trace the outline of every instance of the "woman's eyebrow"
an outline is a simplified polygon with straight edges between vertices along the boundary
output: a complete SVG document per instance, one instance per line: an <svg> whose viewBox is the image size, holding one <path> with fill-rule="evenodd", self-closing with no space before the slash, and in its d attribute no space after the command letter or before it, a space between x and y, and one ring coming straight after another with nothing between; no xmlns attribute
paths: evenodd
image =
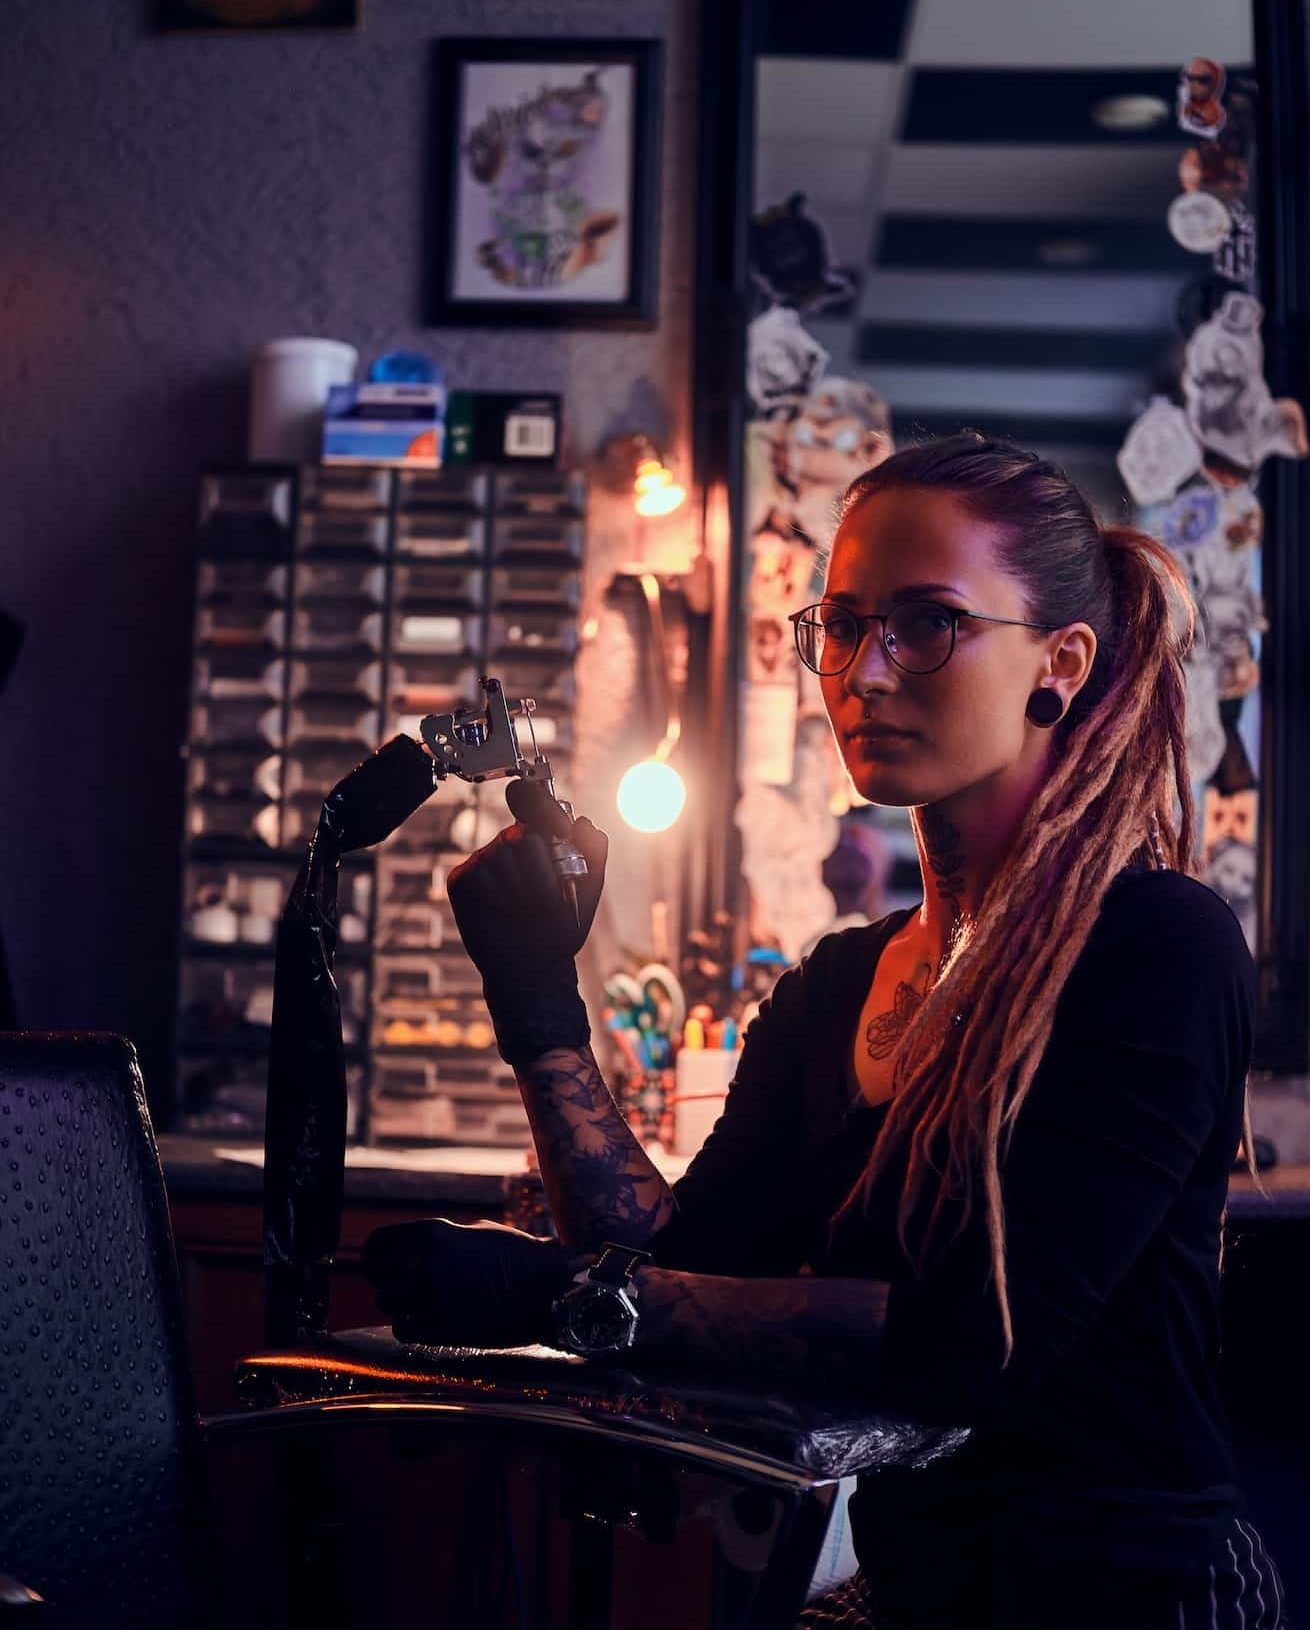
<svg viewBox="0 0 1310 1630"><path fill-rule="evenodd" d="M897 589L890 597L892 604L928 593L943 592L954 594L962 598L967 597L954 586L944 583L917 583ZM824 594L824 599L845 604L857 604L861 596L854 593L845 591L831 591Z"/></svg>

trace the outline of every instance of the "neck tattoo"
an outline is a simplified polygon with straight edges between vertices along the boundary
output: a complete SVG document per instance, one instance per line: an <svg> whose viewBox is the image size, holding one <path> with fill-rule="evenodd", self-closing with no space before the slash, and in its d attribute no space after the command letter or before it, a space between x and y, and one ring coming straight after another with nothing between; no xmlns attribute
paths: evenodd
<svg viewBox="0 0 1310 1630"><path fill-rule="evenodd" d="M941 976L963 925L961 902L964 886L964 857L959 831L929 805L921 810L921 823L927 857L938 895L951 909L951 929L934 974L929 960L923 960L916 967L911 979L897 981L891 1011L875 1016L866 1027L865 1040L868 1057L879 1062L893 1053L931 988Z"/></svg>

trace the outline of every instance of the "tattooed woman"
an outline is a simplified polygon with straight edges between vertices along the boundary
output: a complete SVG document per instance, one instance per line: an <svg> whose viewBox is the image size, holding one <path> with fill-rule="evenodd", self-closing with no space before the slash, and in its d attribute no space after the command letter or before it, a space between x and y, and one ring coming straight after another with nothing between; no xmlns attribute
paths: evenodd
<svg viewBox="0 0 1310 1630"><path fill-rule="evenodd" d="M633 1359L643 1352L850 1395L934 1423L970 1426L965 1447L925 1468L861 1479L848 1508L859 1571L803 1613L806 1626L1273 1629L1283 1623L1281 1579L1244 1507L1217 1382L1219 1268L1228 1176L1239 1145L1252 1164L1246 1093L1255 1000L1254 965L1232 911L1196 877L1193 805L1185 749L1183 661L1195 629L1187 583L1165 548L1141 531L1099 522L1062 471L1017 448L968 434L903 450L856 480L843 499L820 602L793 615L799 655L816 673L851 782L867 801L909 809L925 884L921 904L828 937L780 978L749 1028L723 1114L682 1179L667 1185L630 1132L597 1067L572 965L598 900L607 844L585 818L572 831L590 861L580 928L560 900L541 833L519 820L449 876L449 896L527 1107L559 1241L433 1223L382 1231L369 1262L398 1335L460 1340L461 1296L487 1328L487 1297L473 1288L495 1281L503 1341L553 1340L565 1289L603 1254L636 1303Z"/></svg>

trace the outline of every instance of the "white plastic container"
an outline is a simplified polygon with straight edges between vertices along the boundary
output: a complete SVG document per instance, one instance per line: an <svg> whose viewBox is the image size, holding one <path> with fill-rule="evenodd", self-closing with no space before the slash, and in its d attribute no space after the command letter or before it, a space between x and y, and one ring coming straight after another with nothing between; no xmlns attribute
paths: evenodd
<svg viewBox="0 0 1310 1630"><path fill-rule="evenodd" d="M673 1108L673 1153L682 1156L692 1156L700 1149L723 1109L726 1096L740 1057L740 1050L696 1049L684 1047L677 1053L675 1096Z"/></svg>
<svg viewBox="0 0 1310 1630"><path fill-rule="evenodd" d="M352 382L359 352L346 342L314 337L293 337L269 341L254 354L251 377L248 453L251 462L316 463L320 457L324 406L330 385Z"/></svg>

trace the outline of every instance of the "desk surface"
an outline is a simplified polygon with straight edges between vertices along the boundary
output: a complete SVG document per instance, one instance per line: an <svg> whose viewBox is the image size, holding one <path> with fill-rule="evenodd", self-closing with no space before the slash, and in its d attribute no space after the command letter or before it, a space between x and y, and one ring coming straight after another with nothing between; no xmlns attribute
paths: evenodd
<svg viewBox="0 0 1310 1630"><path fill-rule="evenodd" d="M526 1154L517 1151L469 1150L448 1147L434 1150L360 1150L348 1158L345 1179L346 1200L409 1206L445 1203L501 1209L506 1173L527 1171ZM169 1192L182 1196L237 1199L261 1193L262 1171L259 1160L223 1157L219 1150L238 1151L231 1141L163 1133L158 1141ZM1259 1175L1268 1197L1260 1195L1248 1173L1235 1173L1230 1184L1230 1215L1235 1218L1310 1218L1310 1164L1279 1165ZM657 1162L671 1181L686 1167L686 1160L666 1155ZM259 1151L248 1147L249 1158Z"/></svg>

